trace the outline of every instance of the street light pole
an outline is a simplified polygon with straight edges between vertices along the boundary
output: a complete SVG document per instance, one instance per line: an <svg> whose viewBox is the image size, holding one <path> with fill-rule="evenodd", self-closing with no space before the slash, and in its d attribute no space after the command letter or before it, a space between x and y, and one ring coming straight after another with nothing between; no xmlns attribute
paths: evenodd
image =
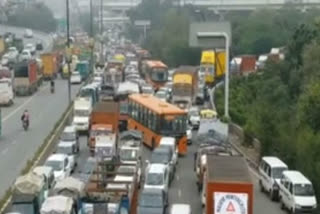
<svg viewBox="0 0 320 214"><path fill-rule="evenodd" d="M69 8L69 0L66 0L66 8L67 24L67 48L69 52L70 50L70 25ZM71 102L71 86L70 82L71 72L71 68L70 61L72 56L68 56L67 58L68 74L68 97L69 105Z"/></svg>
<svg viewBox="0 0 320 214"><path fill-rule="evenodd" d="M104 62L103 57L103 0L100 0L100 26L101 46L100 57L100 61L103 63Z"/></svg>
<svg viewBox="0 0 320 214"><path fill-rule="evenodd" d="M93 30L93 4L92 0L90 0L90 32L91 40L90 42L94 41L93 40L94 35ZM94 47L92 46L95 44L90 44L91 51L90 55L91 54L90 58L91 64L90 64L91 73L93 73L94 69L93 54Z"/></svg>

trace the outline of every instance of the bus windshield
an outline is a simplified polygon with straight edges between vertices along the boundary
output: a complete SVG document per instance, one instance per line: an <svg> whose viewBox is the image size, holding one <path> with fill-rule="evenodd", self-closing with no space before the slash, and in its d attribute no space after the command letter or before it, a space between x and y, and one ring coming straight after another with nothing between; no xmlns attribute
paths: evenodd
<svg viewBox="0 0 320 214"><path fill-rule="evenodd" d="M167 69L163 68L153 68L151 74L151 79L154 81L160 81L160 82L164 81L164 82L168 80L168 73Z"/></svg>

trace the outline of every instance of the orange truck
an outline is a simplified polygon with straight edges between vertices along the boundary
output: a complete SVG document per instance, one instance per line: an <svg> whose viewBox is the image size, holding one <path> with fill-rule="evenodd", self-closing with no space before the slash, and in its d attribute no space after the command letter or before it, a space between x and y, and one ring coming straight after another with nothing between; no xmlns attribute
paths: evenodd
<svg viewBox="0 0 320 214"><path fill-rule="evenodd" d="M205 214L215 214L238 213L253 214L253 185L246 160L240 156L224 156L208 155L206 160L207 166L204 178L204 182L202 194L202 199L205 206Z"/></svg>
<svg viewBox="0 0 320 214"><path fill-rule="evenodd" d="M43 77L45 80L49 80L55 78L56 78L58 70L58 63L57 54L55 53L44 53L40 55L42 56L41 57L43 69L42 71L43 73Z"/></svg>
<svg viewBox="0 0 320 214"><path fill-rule="evenodd" d="M111 133L118 133L119 119L119 103L110 100L106 101L101 101L97 103L96 104L93 109L91 113L90 124L90 135L88 145L90 148L91 153L94 154L95 148L95 138L96 136L107 135Z"/></svg>

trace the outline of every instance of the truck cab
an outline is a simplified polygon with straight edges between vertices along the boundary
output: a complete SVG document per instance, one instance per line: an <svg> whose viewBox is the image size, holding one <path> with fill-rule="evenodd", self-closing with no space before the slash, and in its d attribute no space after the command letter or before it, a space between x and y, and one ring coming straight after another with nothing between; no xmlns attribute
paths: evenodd
<svg viewBox="0 0 320 214"><path fill-rule="evenodd" d="M91 98L87 97L79 97L81 98L77 98L74 102L74 112L73 125L76 127L77 131L82 132L88 133L90 121L90 116L92 109L92 103Z"/></svg>

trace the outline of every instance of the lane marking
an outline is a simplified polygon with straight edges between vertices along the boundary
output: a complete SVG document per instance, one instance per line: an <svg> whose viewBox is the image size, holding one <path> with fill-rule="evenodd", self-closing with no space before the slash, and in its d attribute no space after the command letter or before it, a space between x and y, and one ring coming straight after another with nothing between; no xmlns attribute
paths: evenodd
<svg viewBox="0 0 320 214"><path fill-rule="evenodd" d="M43 90L48 88L50 86L48 85L44 87L39 90L38 93L33 94L30 98L23 103L17 108L11 112L5 117L2 120L2 122L4 122L8 120L8 119L14 115L26 105L31 102L33 98L39 94L39 92L42 92Z"/></svg>
<svg viewBox="0 0 320 214"><path fill-rule="evenodd" d="M181 191L182 190L178 189L178 197L181 198Z"/></svg>

